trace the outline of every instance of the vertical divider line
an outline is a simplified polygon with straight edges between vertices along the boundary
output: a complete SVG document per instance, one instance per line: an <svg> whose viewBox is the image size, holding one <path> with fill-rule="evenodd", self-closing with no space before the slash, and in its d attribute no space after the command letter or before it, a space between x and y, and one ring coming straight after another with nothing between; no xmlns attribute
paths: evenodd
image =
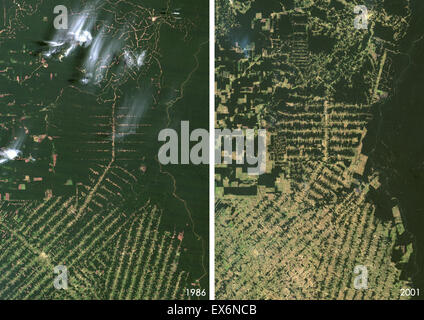
<svg viewBox="0 0 424 320"><path fill-rule="evenodd" d="M214 186L215 180L215 161L214 157L215 137L214 127L215 119L215 0L209 0L209 296L210 300L215 300L215 190Z"/></svg>

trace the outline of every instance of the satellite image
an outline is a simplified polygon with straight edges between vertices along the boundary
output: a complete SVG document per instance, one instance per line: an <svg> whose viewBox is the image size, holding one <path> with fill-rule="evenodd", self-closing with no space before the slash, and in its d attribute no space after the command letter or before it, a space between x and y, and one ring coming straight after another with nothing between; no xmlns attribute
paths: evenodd
<svg viewBox="0 0 424 320"><path fill-rule="evenodd" d="M0 0L0 300L187 300L168 306L167 315L190 315L211 314L215 311L256 314L256 304L218 305L207 310L199 305L209 299L228 300L422 300L424 295L424 110L424 0ZM215 128L215 145L209 145L209 128Z"/></svg>
<svg viewBox="0 0 424 320"><path fill-rule="evenodd" d="M179 128L181 121L186 120L198 128L209 128L209 2L204 0L133 0L113 1L103 0L73 1L31 0L1 0L0 6L0 299L207 299L209 292L208 274L209 166L164 166L158 160L158 134L162 128Z"/></svg>
<svg viewBox="0 0 424 320"><path fill-rule="evenodd" d="M370 299L421 299L424 282L424 144L422 136L424 93L424 1L418 0L216 0L215 58L216 102L215 129L266 130L266 168L262 174L249 175L248 166L241 162L220 164L215 167L216 299Z"/></svg>

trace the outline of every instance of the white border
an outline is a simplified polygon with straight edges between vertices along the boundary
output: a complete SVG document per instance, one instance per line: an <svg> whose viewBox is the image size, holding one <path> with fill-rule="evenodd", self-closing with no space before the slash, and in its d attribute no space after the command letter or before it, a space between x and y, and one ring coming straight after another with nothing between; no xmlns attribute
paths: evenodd
<svg viewBox="0 0 424 320"><path fill-rule="evenodd" d="M215 103L215 27L215 0L210 0L209 3L209 165L209 241L209 300L215 300L215 191L214 187L215 181L215 169L214 148L215 142L214 135Z"/></svg>

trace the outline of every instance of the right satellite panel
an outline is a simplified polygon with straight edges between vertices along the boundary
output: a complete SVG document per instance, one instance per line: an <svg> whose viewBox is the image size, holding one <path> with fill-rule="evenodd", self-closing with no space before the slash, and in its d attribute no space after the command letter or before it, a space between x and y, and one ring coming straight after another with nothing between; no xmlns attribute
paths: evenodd
<svg viewBox="0 0 424 320"><path fill-rule="evenodd" d="M424 0L216 0L215 57L216 100L215 111L215 213L216 245L215 277L217 299L395 299L422 299L424 286L424 129Z"/></svg>

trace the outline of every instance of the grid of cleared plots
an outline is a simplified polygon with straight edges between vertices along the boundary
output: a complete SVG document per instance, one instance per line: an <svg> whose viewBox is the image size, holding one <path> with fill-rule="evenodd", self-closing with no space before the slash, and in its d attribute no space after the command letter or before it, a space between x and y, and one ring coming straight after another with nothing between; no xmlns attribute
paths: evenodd
<svg viewBox="0 0 424 320"><path fill-rule="evenodd" d="M76 197L53 197L40 201L21 202L19 206L10 202L2 202L0 226L0 268L2 272L0 278L0 298L5 299L163 299L184 298L184 289L189 275L178 266L181 250L181 242L176 235L159 229L161 212L148 202L142 207L130 212L120 205L119 192L129 192L130 185L126 184L125 179L134 179L125 169L111 168L102 179L98 178L101 183L85 189L84 202L78 203ZM61 264L67 266L69 273L69 288L65 290L58 290L53 287L54 267ZM93 175L104 168L100 167L93 169Z"/></svg>

